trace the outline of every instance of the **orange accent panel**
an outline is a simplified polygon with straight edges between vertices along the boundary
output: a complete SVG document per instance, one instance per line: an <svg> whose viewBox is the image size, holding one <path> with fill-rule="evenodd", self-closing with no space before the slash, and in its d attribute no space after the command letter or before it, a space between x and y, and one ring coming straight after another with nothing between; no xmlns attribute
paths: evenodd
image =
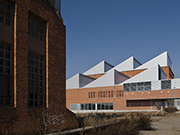
<svg viewBox="0 0 180 135"><path fill-rule="evenodd" d="M120 72L130 77L132 77L146 70L147 69L142 69L138 70L126 71Z"/></svg>
<svg viewBox="0 0 180 135"><path fill-rule="evenodd" d="M103 74L99 74L91 75L87 75L93 78L97 78L96 79L104 75L104 72Z"/></svg>

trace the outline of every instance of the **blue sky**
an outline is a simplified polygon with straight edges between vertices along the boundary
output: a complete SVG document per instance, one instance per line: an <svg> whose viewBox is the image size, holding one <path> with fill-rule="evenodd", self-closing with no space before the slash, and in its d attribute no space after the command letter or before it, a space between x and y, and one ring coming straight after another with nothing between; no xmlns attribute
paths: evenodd
<svg viewBox="0 0 180 135"><path fill-rule="evenodd" d="M173 63L173 71L176 78L180 78L180 0L61 0L61 13L64 20L64 24L66 25L66 77L67 79L78 73L82 73L100 62L104 60L115 66L131 56L134 56L139 62L144 63L149 60L165 51L167 51Z"/></svg>

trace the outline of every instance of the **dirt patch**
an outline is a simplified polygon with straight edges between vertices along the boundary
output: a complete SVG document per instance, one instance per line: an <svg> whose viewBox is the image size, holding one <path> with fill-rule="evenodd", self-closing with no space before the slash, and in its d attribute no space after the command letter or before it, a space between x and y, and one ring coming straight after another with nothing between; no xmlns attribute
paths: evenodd
<svg viewBox="0 0 180 135"><path fill-rule="evenodd" d="M169 115L156 117L152 117L153 121L152 122L152 127L153 127L157 130L151 131L141 131L141 134L144 135L180 135L180 114L173 114Z"/></svg>

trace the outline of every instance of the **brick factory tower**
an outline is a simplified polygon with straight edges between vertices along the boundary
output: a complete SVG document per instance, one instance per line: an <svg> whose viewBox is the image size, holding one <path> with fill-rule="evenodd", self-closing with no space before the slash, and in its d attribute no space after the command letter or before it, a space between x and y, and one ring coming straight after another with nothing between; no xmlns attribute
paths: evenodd
<svg viewBox="0 0 180 135"><path fill-rule="evenodd" d="M66 78L66 45L65 40L66 29L63 23L60 12L60 0L0 0L0 134L19 134L47 132L78 127L78 122L74 114L67 109L66 108L66 88L65 84Z"/></svg>

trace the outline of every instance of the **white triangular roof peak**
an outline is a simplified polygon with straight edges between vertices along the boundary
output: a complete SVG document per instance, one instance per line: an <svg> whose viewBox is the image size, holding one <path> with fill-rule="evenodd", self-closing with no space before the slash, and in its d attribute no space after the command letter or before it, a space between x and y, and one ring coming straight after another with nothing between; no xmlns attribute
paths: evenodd
<svg viewBox="0 0 180 135"><path fill-rule="evenodd" d="M162 67L165 66L169 66L172 70L172 63L170 58L166 50L164 53L163 51L163 53L148 61L142 65L136 68L137 69L143 69L151 67L153 65L158 64Z"/></svg>
<svg viewBox="0 0 180 135"><path fill-rule="evenodd" d="M124 71L133 70L137 67L141 65L141 63L132 56L130 57L119 64L107 72L111 72L110 71L115 69L116 70L120 72Z"/></svg>
<svg viewBox="0 0 180 135"><path fill-rule="evenodd" d="M113 66L105 61L103 61L99 63L85 72L83 74L87 75L100 74L107 72L109 70L114 67L115 66Z"/></svg>

